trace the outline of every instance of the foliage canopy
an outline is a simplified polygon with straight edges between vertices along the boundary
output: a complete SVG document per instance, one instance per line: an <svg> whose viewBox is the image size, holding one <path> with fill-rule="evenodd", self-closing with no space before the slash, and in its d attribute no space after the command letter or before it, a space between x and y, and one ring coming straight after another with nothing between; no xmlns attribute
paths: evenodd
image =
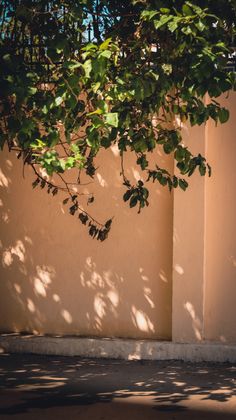
<svg viewBox="0 0 236 420"><path fill-rule="evenodd" d="M55 195L61 190L67 195L63 203L68 204L71 215L77 215L82 223L88 226L90 235L100 240L106 239L111 226L111 219L103 224L95 220L80 203L81 177L87 176L93 178L96 172L95 159L101 149L107 149L116 144L120 152L121 164L121 179L124 185L124 199L132 207L138 206L139 211L148 204L148 181L157 182L170 189L179 187L185 190L189 184L186 180L197 168L202 176L211 171L204 157L199 154L195 157L182 142L181 127L188 120L192 126L204 124L210 118L216 122L225 123L230 113L218 103L216 97L235 87L235 74L226 70L228 59L233 52L236 6L235 0L194 0L190 1L170 0L115 0L111 1L95 0L51 0L19 1L1 1L0 78L0 147L7 145L10 151L16 151L23 163L31 166L36 176L33 186L47 189L48 193ZM161 147L166 154L173 154L179 176L170 174L165 168L149 166L148 154ZM132 184L125 174L123 160L127 151L132 151L145 180ZM66 178L66 173L73 168L77 170L77 193L72 189ZM90 194L87 201L91 203L95 198ZM203 99L207 93L210 99L207 103ZM42 168L47 175L43 175Z"/></svg>

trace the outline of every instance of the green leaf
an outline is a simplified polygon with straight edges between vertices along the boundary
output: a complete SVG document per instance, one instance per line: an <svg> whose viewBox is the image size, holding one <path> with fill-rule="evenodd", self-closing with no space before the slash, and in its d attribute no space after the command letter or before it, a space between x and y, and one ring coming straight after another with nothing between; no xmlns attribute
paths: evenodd
<svg viewBox="0 0 236 420"><path fill-rule="evenodd" d="M99 47L99 48L101 51L106 50L107 50L107 49L110 44L112 40L112 38L108 38L103 42L102 43Z"/></svg>
<svg viewBox="0 0 236 420"><path fill-rule="evenodd" d="M185 157L185 148L181 147L178 147L176 151L175 152L175 156L174 154L175 159L179 162L183 161Z"/></svg>
<svg viewBox="0 0 236 420"><path fill-rule="evenodd" d="M159 13L158 12L157 10L145 10L143 11L142 11L141 15L141 19L148 20L150 20Z"/></svg>
<svg viewBox="0 0 236 420"><path fill-rule="evenodd" d="M140 165L142 170L145 170L148 166L148 162L145 155L140 156L137 160L137 164Z"/></svg>
<svg viewBox="0 0 236 420"><path fill-rule="evenodd" d="M88 220L88 216L85 214L84 213L80 213L78 217L79 217L79 218L82 223L82 224L86 225L86 224Z"/></svg>
<svg viewBox="0 0 236 420"><path fill-rule="evenodd" d="M205 164L201 164L199 167L199 171L201 176L205 176L206 172L206 165Z"/></svg>
<svg viewBox="0 0 236 420"><path fill-rule="evenodd" d="M99 57L103 57L109 59L110 59L110 58L112 54L113 53L109 50L106 50L102 51L99 55Z"/></svg>
<svg viewBox="0 0 236 420"><path fill-rule="evenodd" d="M28 93L31 95L35 95L33 94L37 93L37 88L35 87L29 87L28 89Z"/></svg>
<svg viewBox="0 0 236 420"><path fill-rule="evenodd" d="M147 141L146 143L145 138L140 138L136 140L133 143L133 147L136 152L139 153L147 151L148 146L147 145Z"/></svg>
<svg viewBox="0 0 236 420"><path fill-rule="evenodd" d="M55 101L55 105L58 106L62 104L63 102L63 98L59 96L60 97L56 97Z"/></svg>
<svg viewBox="0 0 236 420"><path fill-rule="evenodd" d="M165 186L167 184L168 180L169 179L164 176L161 176L159 180L160 184L163 186Z"/></svg>
<svg viewBox="0 0 236 420"><path fill-rule="evenodd" d="M107 220L107 222L105 224L106 229L110 229L112 223L112 219L111 219Z"/></svg>
<svg viewBox="0 0 236 420"><path fill-rule="evenodd" d="M66 160L66 164L65 165L66 169L73 168L75 164L75 162L76 162L74 157L70 156L72 157L68 157Z"/></svg>
<svg viewBox="0 0 236 420"><path fill-rule="evenodd" d="M100 115L104 112L100 109L97 109L89 113L87 113L87 116L98 115Z"/></svg>
<svg viewBox="0 0 236 420"><path fill-rule="evenodd" d="M225 108L221 108L218 110L218 114L220 122L220 123L224 123L228 121L229 117L229 111Z"/></svg>
<svg viewBox="0 0 236 420"><path fill-rule="evenodd" d="M131 196L133 191L131 190L127 190L123 196L123 199L125 202L129 200Z"/></svg>
<svg viewBox="0 0 236 420"><path fill-rule="evenodd" d="M130 200L130 205L129 203L130 207L131 208L132 208L136 206L138 201L138 196L137 195L133 195Z"/></svg>
<svg viewBox="0 0 236 420"><path fill-rule="evenodd" d="M66 107L70 109L71 110L73 110L76 106L78 104L78 100L77 100L76 96L71 94L67 99L65 102Z"/></svg>
<svg viewBox="0 0 236 420"><path fill-rule="evenodd" d="M188 185L187 181L183 179L179 179L179 184L180 188L184 191L187 189Z"/></svg>
<svg viewBox="0 0 236 420"><path fill-rule="evenodd" d="M74 74L68 78L68 82L70 86L70 87L74 88L78 88L80 80L80 77Z"/></svg>
<svg viewBox="0 0 236 420"><path fill-rule="evenodd" d="M94 92L94 93L98 93L97 92L99 89L101 85L101 82L95 82L97 83L92 83L92 88Z"/></svg>
<svg viewBox="0 0 236 420"><path fill-rule="evenodd" d="M178 178L175 176L173 176L172 184L174 188L177 188L178 186Z"/></svg>
<svg viewBox="0 0 236 420"><path fill-rule="evenodd" d="M119 124L119 122L118 113L114 112L116 113L108 113L104 114L105 120L107 124L113 127L117 128Z"/></svg>
<svg viewBox="0 0 236 420"><path fill-rule="evenodd" d="M167 24L171 19L172 21L173 16L170 16L164 15L162 16L161 16L159 20L155 19L154 22L155 29L158 29L162 27Z"/></svg>
<svg viewBox="0 0 236 420"><path fill-rule="evenodd" d="M182 7L182 11L185 16L191 16L193 13L192 9L187 5L185 3Z"/></svg>
<svg viewBox="0 0 236 420"><path fill-rule="evenodd" d="M145 188L143 188L142 191L143 198L146 200L147 199L149 195L149 191Z"/></svg>
<svg viewBox="0 0 236 420"><path fill-rule="evenodd" d="M106 149L110 147L112 142L110 138L104 137L101 139L101 146L105 148Z"/></svg>
<svg viewBox="0 0 236 420"><path fill-rule="evenodd" d="M49 111L48 107L45 103L45 105L43 105L42 109L42 113L46 115Z"/></svg>
<svg viewBox="0 0 236 420"><path fill-rule="evenodd" d="M68 61L64 62L62 67L68 69L72 71L78 68L83 66L82 63L78 62L75 60L70 60L72 61Z"/></svg>
<svg viewBox="0 0 236 420"><path fill-rule="evenodd" d="M92 70L92 63L91 59L88 59L88 61L87 59L83 65L84 71L85 71L85 75L88 79L90 76L90 74Z"/></svg>
<svg viewBox="0 0 236 420"><path fill-rule="evenodd" d="M204 30L206 27L204 23L200 20L196 23L195 24L195 25L200 32L204 31Z"/></svg>
<svg viewBox="0 0 236 420"><path fill-rule="evenodd" d="M186 35L195 34L195 32L191 26L189 25L185 27L180 30Z"/></svg>
<svg viewBox="0 0 236 420"><path fill-rule="evenodd" d="M168 28L172 33L175 32L175 31L178 27L180 20L178 17L174 17L172 21L168 23Z"/></svg>
<svg viewBox="0 0 236 420"><path fill-rule="evenodd" d="M208 175L210 178L212 174L212 170L210 165L208 164L207 163Z"/></svg>
<svg viewBox="0 0 236 420"><path fill-rule="evenodd" d="M53 147L58 143L59 139L59 132L57 131L51 131L48 135L46 139L47 140L47 144L49 147Z"/></svg>
<svg viewBox="0 0 236 420"><path fill-rule="evenodd" d="M170 154L174 149L174 145L170 142L168 142L163 145L163 149L166 154Z"/></svg>
<svg viewBox="0 0 236 420"><path fill-rule="evenodd" d="M168 8L160 8L160 12L164 14L169 14L170 13L170 9Z"/></svg>

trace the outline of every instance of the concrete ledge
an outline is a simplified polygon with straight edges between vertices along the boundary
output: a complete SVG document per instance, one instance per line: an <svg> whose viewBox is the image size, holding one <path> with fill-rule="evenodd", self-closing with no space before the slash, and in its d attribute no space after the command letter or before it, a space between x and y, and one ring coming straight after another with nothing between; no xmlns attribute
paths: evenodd
<svg viewBox="0 0 236 420"><path fill-rule="evenodd" d="M0 336L0 352L17 353L26 353L46 355L78 356L92 358L110 358L130 360L180 360L194 362L200 362L204 361L215 362L227 362L236 363L236 345L227 345L219 343L218 344L206 342L202 344L186 344L160 341L121 339L97 338L65 337L41 336L24 335L4 334Z"/></svg>

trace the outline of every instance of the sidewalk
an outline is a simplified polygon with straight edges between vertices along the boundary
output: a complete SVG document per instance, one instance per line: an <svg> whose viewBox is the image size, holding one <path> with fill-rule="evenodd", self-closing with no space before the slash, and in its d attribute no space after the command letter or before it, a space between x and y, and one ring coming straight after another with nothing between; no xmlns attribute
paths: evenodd
<svg viewBox="0 0 236 420"><path fill-rule="evenodd" d="M61 419L70 420L134 420L181 420L189 419L193 420L206 419L219 420L236 419L236 365L204 363L193 364L184 362L152 361L130 361L83 359L76 357L69 357L26 355L11 355L2 353L0 357L0 419L33 420Z"/></svg>

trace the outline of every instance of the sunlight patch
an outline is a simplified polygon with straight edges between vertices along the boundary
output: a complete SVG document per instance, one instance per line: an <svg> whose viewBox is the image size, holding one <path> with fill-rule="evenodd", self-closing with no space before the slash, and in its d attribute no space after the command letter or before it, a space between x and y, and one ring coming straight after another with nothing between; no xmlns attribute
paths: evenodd
<svg viewBox="0 0 236 420"><path fill-rule="evenodd" d="M154 326L147 315L141 310L136 309L135 305L134 307L133 305L132 308L133 320L135 324L140 331L147 332L152 331L150 332L155 332Z"/></svg>
<svg viewBox="0 0 236 420"><path fill-rule="evenodd" d="M72 317L70 313L68 312L70 311L68 311L64 309L64 310L61 311L61 314L65 321L69 324L73 323L72 322Z"/></svg>

